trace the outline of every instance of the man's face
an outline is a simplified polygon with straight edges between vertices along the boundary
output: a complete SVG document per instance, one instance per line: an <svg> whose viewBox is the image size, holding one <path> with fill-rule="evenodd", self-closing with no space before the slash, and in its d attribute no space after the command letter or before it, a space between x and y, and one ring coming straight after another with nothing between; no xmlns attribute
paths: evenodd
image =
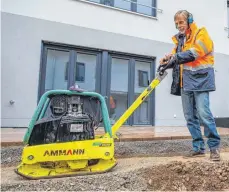
<svg viewBox="0 0 229 192"><path fill-rule="evenodd" d="M188 25L187 20L183 15L177 15L176 19L175 20L175 24L177 27L180 33L185 34L186 30L188 29Z"/></svg>

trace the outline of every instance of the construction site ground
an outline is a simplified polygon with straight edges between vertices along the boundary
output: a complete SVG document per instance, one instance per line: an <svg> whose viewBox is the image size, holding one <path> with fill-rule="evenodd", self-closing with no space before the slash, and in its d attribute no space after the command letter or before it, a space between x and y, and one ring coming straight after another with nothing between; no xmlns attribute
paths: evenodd
<svg viewBox="0 0 229 192"><path fill-rule="evenodd" d="M115 142L115 154L118 164L113 170L107 173L92 175L68 177L55 179L27 180L13 172L20 160L23 147L20 140L8 142L4 142L2 133L1 166L1 191L229 191L229 141L228 128L218 129L222 137L221 142L221 161L217 162L212 162L209 158L209 150L207 147L207 153L205 157L187 159L183 157L192 147L192 142L187 130L185 135L185 128L177 128L176 130L184 131L182 136L178 131L176 133L175 126L172 132L170 128L166 128L171 131L170 137L167 130L167 137L160 132L161 136L156 137L154 132L148 132L148 139L146 139L148 129L141 129L137 134L137 130L132 131L135 137L132 141L129 133L120 130L120 139ZM130 139L125 140L125 136ZM140 135L146 135L141 137Z"/></svg>

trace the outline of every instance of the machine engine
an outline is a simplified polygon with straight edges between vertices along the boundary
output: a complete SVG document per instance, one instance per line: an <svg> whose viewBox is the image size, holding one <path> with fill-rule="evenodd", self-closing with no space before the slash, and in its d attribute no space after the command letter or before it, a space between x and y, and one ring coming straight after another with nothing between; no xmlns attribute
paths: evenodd
<svg viewBox="0 0 229 192"><path fill-rule="evenodd" d="M89 140L95 138L94 127L99 125L100 121L100 103L98 99L94 97L84 96L55 95L51 98L43 117L36 122L33 129L29 142L29 145L34 145L64 142L75 141Z"/></svg>

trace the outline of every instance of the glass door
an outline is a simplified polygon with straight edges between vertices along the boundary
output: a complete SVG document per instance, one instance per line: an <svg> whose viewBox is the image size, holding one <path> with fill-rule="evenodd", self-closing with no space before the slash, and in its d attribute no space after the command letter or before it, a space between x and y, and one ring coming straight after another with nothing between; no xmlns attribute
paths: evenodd
<svg viewBox="0 0 229 192"><path fill-rule="evenodd" d="M90 91L97 92L103 95L106 99L110 117L111 123L114 124L135 100L145 89L150 81L154 78L154 62L149 58L145 58L129 55L110 53L107 51L93 50L70 47L51 45L45 45L42 60L40 75L41 82L39 86L39 100L42 94L50 90L61 89L68 90L70 86L77 84L81 88ZM149 125L154 124L154 93L152 93L133 114L125 123L129 125Z"/></svg>
<svg viewBox="0 0 229 192"><path fill-rule="evenodd" d="M127 109L128 105L128 76L129 60L120 58L112 57L111 60L111 75L110 94L109 102L110 106L110 119L112 124L114 124L121 116ZM127 122L124 123L127 124Z"/></svg>
<svg viewBox="0 0 229 192"><path fill-rule="evenodd" d="M101 54L98 52L94 52L83 50L79 50L72 48L63 47L55 46L45 46L42 61L40 76L41 82L39 86L39 99L41 95L50 90L54 90L58 89L67 90L72 86L76 84L81 88L86 90L100 93L100 81L101 71L99 71L100 67L100 60Z"/></svg>
<svg viewBox="0 0 229 192"><path fill-rule="evenodd" d="M67 67L69 63L69 60L70 56L69 51L65 51L59 50L48 49L47 52L46 66L45 75L45 88L44 92L55 89L67 89L68 81L68 74Z"/></svg>
<svg viewBox="0 0 229 192"><path fill-rule="evenodd" d="M147 88L150 82L151 70L151 63L149 62L135 60L135 78L134 91L135 99ZM150 96L146 98L146 99L139 107L134 113L134 124L139 125L137 124L146 125L150 124Z"/></svg>
<svg viewBox="0 0 229 192"><path fill-rule="evenodd" d="M76 52L75 72L75 79L74 77L75 84L79 85L80 87L81 88L90 91L96 91L96 73L97 59L98 55L97 54L93 54L87 53Z"/></svg>

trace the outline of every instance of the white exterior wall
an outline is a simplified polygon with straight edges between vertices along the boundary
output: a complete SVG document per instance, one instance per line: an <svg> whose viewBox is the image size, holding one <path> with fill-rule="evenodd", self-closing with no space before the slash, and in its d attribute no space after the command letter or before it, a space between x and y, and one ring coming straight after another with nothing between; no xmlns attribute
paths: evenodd
<svg viewBox="0 0 229 192"><path fill-rule="evenodd" d="M175 0L171 2L167 0L157 0L157 7L163 10L163 13L157 12L157 18L151 18L91 4L76 0L2 0L2 12L25 16L60 23L119 34L158 42L158 46L152 52L152 56L157 57L156 65L163 54L170 51L170 49L162 49L160 44L172 44L171 37L176 31L173 20L174 13L179 9L186 9L193 13L195 20L199 26L206 26L215 44L215 52L225 55L228 59L229 51L229 43L228 32L223 28L227 26L227 13L226 0L200 0L202 1ZM41 52L40 41L36 40L34 43L33 52L27 55L20 55L4 56L8 54L3 47L2 55L5 59L1 69L7 73L2 74L2 94L1 111L3 120L8 119L2 126L27 126L27 122L31 117L37 103L37 93L39 81L40 63L40 56ZM170 95L171 77L171 71L168 76L156 90L156 125L184 125L184 121L180 97L175 97ZM229 87L229 67L222 57L216 58L216 74L217 92L211 93L211 106L215 116L224 117L229 117ZM17 29L14 33L13 41L20 45L20 49L26 53L30 48L26 42L21 36L21 31ZM56 41L55 34L46 34L46 28L44 28L41 35L36 31L33 32L34 37L42 36L43 40ZM61 38L57 41L61 43L74 44L84 46L85 41L73 41L65 38L65 34L61 34ZM104 38L104 42L96 42L95 48L109 49L108 39ZM119 46L111 47L112 50L125 52L126 47L121 40ZM151 55L151 50L135 52L134 47L126 52L147 55ZM11 106L8 101L15 100L15 105ZM25 26L27 29L31 30L32 26ZM37 61L34 63L29 63L26 61ZM176 113L176 120L173 118ZM27 41L33 41L32 38ZM226 83L223 86L222 82Z"/></svg>
<svg viewBox="0 0 229 192"><path fill-rule="evenodd" d="M176 31L173 20L173 16L176 11L180 9L186 9L192 13L193 13L195 20L199 26L206 26L211 36L215 43L215 51L220 53L229 54L229 40L227 36L227 32L223 28L227 26L227 4L226 0L203 0L199 1L197 0L193 1L187 0L175 0L172 2L168 3L168 0L157 0L157 7L163 11L162 13L157 13L157 19L148 18L111 9L100 6L97 6L77 0L2 0L2 11L15 14L63 23L110 32L148 39L162 42L171 43L171 37Z"/></svg>

